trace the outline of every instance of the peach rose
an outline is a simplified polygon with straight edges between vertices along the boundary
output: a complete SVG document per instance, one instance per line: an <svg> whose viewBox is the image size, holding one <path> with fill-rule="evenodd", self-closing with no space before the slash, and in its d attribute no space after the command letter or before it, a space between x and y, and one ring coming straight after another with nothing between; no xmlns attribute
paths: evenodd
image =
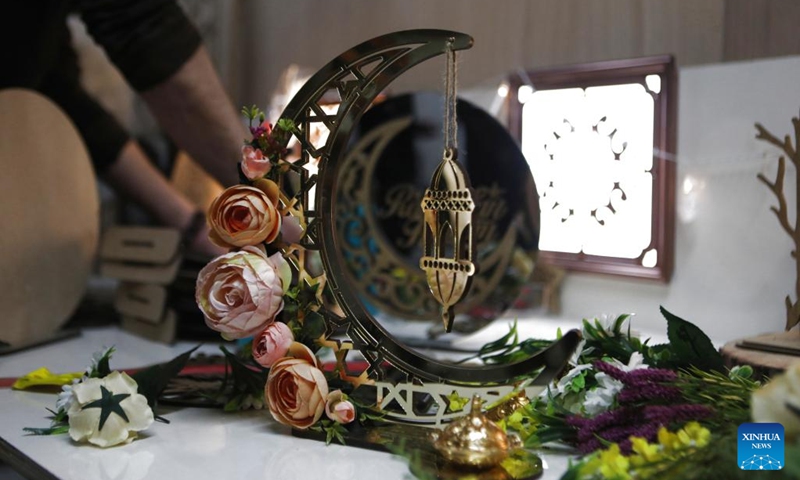
<svg viewBox="0 0 800 480"><path fill-rule="evenodd" d="M320 370L304 359L287 357L280 359L274 363L269 373L265 389L265 397L268 401L270 413L277 422L300 429L305 429L311 426L320 419L325 409L326 398L328 394L328 387L326 379Z"/></svg>
<svg viewBox="0 0 800 480"><path fill-rule="evenodd" d="M289 287L291 280L291 268L279 252L267 258L266 253L255 247L245 247L240 251L233 252L220 256L213 260L199 272L196 287L196 301L205 317L206 324L212 329L221 333L224 338L229 339L242 338L254 335L274 321L275 315L282 310L284 291Z"/></svg>
<svg viewBox="0 0 800 480"><path fill-rule="evenodd" d="M244 185L238 185L229 188L222 192L212 203L209 209L208 221L211 228L209 239L215 244L222 247L240 247L259 244L263 242L270 243L276 239L281 229L282 218L276 207L277 203L277 196L272 197L262 189ZM264 179L266 185L275 183Z"/></svg>
<svg viewBox="0 0 800 480"><path fill-rule="evenodd" d="M242 171L247 178L251 180L255 180L263 177L270 171L272 166L269 158L264 156L262 151L249 145L242 146L242 160L241 165Z"/></svg>
<svg viewBox="0 0 800 480"><path fill-rule="evenodd" d="M325 411L326 415L329 419L342 424L347 424L352 422L355 418L355 409L353 404L347 400L341 390L336 390L329 393L326 400Z"/></svg>
<svg viewBox="0 0 800 480"><path fill-rule="evenodd" d="M281 322L274 322L254 338L252 346L252 354L257 363L268 368L279 359L286 356L288 351L294 340L294 337L290 328L285 324Z"/></svg>

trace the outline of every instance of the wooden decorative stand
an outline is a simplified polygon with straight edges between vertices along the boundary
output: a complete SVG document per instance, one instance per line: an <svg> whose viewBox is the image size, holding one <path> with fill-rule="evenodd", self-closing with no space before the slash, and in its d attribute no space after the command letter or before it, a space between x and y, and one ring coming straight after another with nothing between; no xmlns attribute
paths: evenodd
<svg viewBox="0 0 800 480"><path fill-rule="evenodd" d="M778 333L772 333L729 342L720 350L729 368L738 365L749 365L753 367L758 375L770 377L785 370L792 363L800 361L800 330L795 329Z"/></svg>

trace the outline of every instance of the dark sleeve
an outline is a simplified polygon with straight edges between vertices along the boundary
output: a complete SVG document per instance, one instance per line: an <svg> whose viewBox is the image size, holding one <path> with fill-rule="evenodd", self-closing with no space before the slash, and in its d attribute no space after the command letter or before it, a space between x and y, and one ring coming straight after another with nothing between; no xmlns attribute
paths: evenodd
<svg viewBox="0 0 800 480"><path fill-rule="evenodd" d="M166 80L186 62L202 43L197 31L174 0L78 0L77 6L90 34L103 47L113 63L117 66L131 85L138 91L145 91Z"/></svg>
<svg viewBox="0 0 800 480"><path fill-rule="evenodd" d="M73 122L84 140L96 173L100 176L117 159L121 150L130 137L118 121L95 100L86 93L79 81L79 71L76 54L72 48L68 31L65 27L60 33L61 39L55 60L43 77L37 89L61 107Z"/></svg>

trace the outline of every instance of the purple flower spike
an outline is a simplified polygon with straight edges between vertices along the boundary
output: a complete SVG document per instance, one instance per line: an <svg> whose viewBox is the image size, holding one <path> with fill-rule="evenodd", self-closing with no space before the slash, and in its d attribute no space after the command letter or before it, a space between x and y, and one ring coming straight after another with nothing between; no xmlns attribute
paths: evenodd
<svg viewBox="0 0 800 480"><path fill-rule="evenodd" d="M600 361L598 360L593 363L594 368L601 372L605 373L611 377L624 383L625 383L628 374L616 367L606 362Z"/></svg>
<svg viewBox="0 0 800 480"><path fill-rule="evenodd" d="M644 407L643 413L644 417L647 421L656 423L667 426L671 423L703 419L709 417L712 413L711 409L702 405L680 404L682 405L651 405Z"/></svg>
<svg viewBox="0 0 800 480"><path fill-rule="evenodd" d="M634 384L651 382L664 383L674 382L677 378L677 374L673 371L664 369L638 369L627 373L626 383Z"/></svg>
<svg viewBox="0 0 800 480"><path fill-rule="evenodd" d="M617 401L621 404L628 404L651 400L660 400L671 401L679 399L681 395L679 388L666 386L655 383L644 383L626 386L617 396Z"/></svg>

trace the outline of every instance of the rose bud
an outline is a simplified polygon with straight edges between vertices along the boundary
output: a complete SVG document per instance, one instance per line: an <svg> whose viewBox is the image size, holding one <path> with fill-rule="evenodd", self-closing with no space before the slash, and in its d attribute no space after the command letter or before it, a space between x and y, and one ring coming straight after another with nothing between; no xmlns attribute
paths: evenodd
<svg viewBox="0 0 800 480"><path fill-rule="evenodd" d="M332 420L341 424L347 424L352 422L355 418L355 409L352 403L346 399L341 390L336 390L329 393L326 400L325 411L327 417Z"/></svg>
<svg viewBox="0 0 800 480"><path fill-rule="evenodd" d="M266 329L254 337L252 345L252 355L256 362L267 368L271 367L274 362L281 358L286 356L288 351L294 340L291 330L287 325L281 322L274 322L267 326Z"/></svg>

